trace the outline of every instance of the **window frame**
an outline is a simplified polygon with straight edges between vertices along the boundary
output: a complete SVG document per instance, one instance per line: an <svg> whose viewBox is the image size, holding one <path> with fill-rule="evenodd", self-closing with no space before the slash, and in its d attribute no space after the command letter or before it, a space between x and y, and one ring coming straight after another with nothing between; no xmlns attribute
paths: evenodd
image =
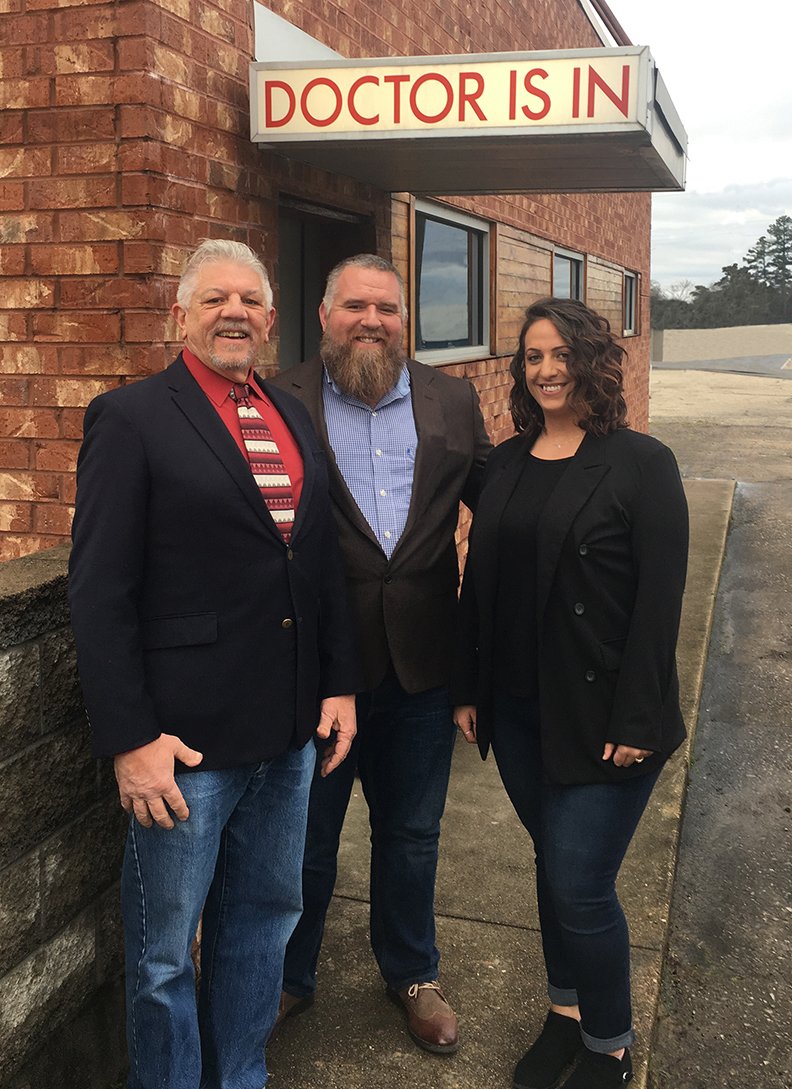
<svg viewBox="0 0 792 1089"><path fill-rule="evenodd" d="M553 253L552 272L553 296L574 299L585 303L586 297L586 260L584 254L560 247L553 247ZM577 269L577 278L578 295L558 296L556 281L556 262L558 258L568 261L570 265L570 272L573 268ZM570 276L570 283L573 277Z"/></svg>
<svg viewBox="0 0 792 1089"><path fill-rule="evenodd" d="M413 238L415 254L415 271L413 295L414 300L413 309L412 337L415 359L429 365L449 364L481 360L491 356L491 312L490 308L491 274L490 260L492 223L449 207L416 198L414 208L414 227ZM421 349L417 346L420 305L420 293L418 248L418 219L419 215L439 223L465 229L469 234L479 236L480 251L478 256L480 267L480 282L477 301L480 311L481 342L455 347Z"/></svg>
<svg viewBox="0 0 792 1089"><path fill-rule="evenodd" d="M638 273L630 270L625 270L623 277L622 336L640 336L639 319L639 287L640 281ZM628 322L628 299L630 294L627 285L632 282L632 323Z"/></svg>

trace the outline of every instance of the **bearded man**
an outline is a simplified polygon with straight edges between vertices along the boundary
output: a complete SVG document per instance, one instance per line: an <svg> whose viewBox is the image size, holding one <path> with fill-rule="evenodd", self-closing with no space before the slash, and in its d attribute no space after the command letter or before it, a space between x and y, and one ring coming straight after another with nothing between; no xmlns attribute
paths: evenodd
<svg viewBox="0 0 792 1089"><path fill-rule="evenodd" d="M412 1040L428 1051L448 1055L458 1048L458 1022L438 983L439 954L435 942L434 893L441 821L455 736L446 693L459 577L454 535L461 501L474 509L490 445L473 385L407 358L401 345L406 313L403 282L393 264L367 253L343 261L330 274L319 314L324 332L319 356L286 372L273 381L304 402L330 457L330 490L364 666L366 691L357 698L358 733L348 760L329 778L313 778L303 875L303 914L287 948L280 1020L304 1011L313 1001L325 917L335 884L339 839L357 768L369 809L371 828L370 939L389 996L403 1009Z"/></svg>

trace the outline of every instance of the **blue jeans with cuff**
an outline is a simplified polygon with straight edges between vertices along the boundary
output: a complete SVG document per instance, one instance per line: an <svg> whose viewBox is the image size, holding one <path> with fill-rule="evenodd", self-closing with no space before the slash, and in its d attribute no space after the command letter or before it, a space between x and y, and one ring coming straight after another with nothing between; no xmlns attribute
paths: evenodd
<svg viewBox="0 0 792 1089"><path fill-rule="evenodd" d="M303 876L304 912L288 945L284 970L284 989L298 998L315 992L317 963L328 909L336 880L339 840L357 769L369 810L371 830L370 933L372 948L385 982L396 990L438 977L439 953L435 944L434 894L441 820L446 798L455 733L446 689L438 688L415 694L405 692L392 672L375 690L361 695L357 699L358 732L348 759L325 780L315 773L311 794Z"/></svg>
<svg viewBox="0 0 792 1089"><path fill-rule="evenodd" d="M550 1001L559 1005L580 1005L582 1040L591 1051L608 1054L634 1043L630 989L630 958L628 926L616 892L616 877L661 769L620 782L564 786L546 782L543 772L538 701L502 693L496 699L492 747L504 785L519 818L531 836L535 847L538 909Z"/></svg>
<svg viewBox="0 0 792 1089"><path fill-rule="evenodd" d="M259 764L221 770L177 774L177 781L191 813L171 830L130 823L122 876L121 892L125 934L129 1089L263 1089L267 1081L264 1048L278 1011L284 950L301 910L301 868L310 784L315 762L315 747L311 744ZM201 976L197 1006L191 948L202 911Z"/></svg>

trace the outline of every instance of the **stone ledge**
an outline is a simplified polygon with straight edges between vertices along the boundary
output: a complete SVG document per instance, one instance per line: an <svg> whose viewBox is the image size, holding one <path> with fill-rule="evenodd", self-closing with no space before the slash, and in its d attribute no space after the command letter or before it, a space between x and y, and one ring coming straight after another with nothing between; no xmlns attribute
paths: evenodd
<svg viewBox="0 0 792 1089"><path fill-rule="evenodd" d="M12 647L69 623L69 615L66 595L68 559L71 545L64 544L31 555L0 563L0 650Z"/></svg>

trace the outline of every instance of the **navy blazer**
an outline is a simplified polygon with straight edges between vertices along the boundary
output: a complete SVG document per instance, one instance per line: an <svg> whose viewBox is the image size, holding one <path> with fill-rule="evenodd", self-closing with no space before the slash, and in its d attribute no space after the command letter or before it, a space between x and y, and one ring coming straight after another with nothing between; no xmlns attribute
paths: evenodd
<svg viewBox="0 0 792 1089"><path fill-rule="evenodd" d="M537 569L525 575L536 578L537 616L525 620L537 624L539 652L538 675L543 761L548 779L561 784L608 781L645 773L675 750L686 736L679 705L675 652L686 572L688 533L687 505L673 452L652 437L623 428L605 437L586 436L545 506L537 526ZM531 453L529 440L522 434L500 445L491 456L473 528L462 593L459 647L452 694L455 704L477 704L477 735L482 757L488 752L495 697L493 651L496 624L498 531L501 516ZM652 750L656 755L626 770L601 759L606 741Z"/></svg>
<svg viewBox="0 0 792 1089"><path fill-rule="evenodd" d="M274 382L300 399L307 408L329 460L330 489L347 576L351 605L363 657L366 687L371 690L382 681L391 662L402 687L412 693L447 685L452 663L459 574L455 537L460 501L475 510L491 445L473 384L412 360L407 361L418 444L411 499L406 526L389 560L354 499L336 463L325 425L322 389L324 370L319 356L281 373Z"/></svg>
<svg viewBox="0 0 792 1089"><path fill-rule="evenodd" d="M93 732L95 755L107 756L149 743L165 731L204 753L201 771L272 759L293 744L304 745L317 725L320 699L357 690L361 685L328 491L326 459L303 407L293 398L260 382L298 442L304 464L304 484L290 545L286 545L261 496L245 459L217 412L180 358L162 373L102 395L88 406L80 458L69 593L83 693Z"/></svg>

